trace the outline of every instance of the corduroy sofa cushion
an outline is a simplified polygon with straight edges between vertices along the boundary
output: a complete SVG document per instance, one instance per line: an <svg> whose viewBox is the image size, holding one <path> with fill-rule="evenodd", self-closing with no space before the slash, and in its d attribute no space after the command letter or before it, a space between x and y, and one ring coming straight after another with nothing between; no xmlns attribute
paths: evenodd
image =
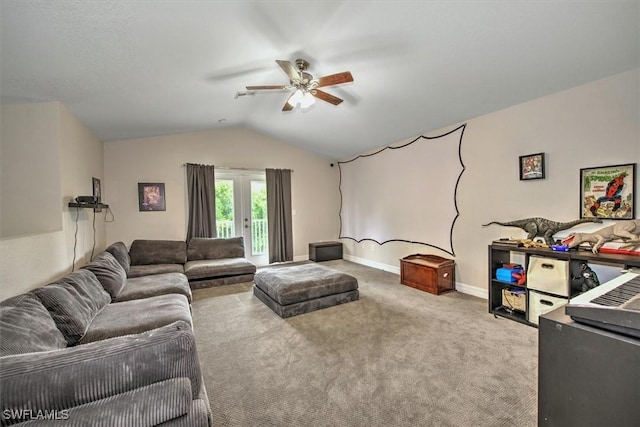
<svg viewBox="0 0 640 427"><path fill-rule="evenodd" d="M37 298L29 294L23 294L8 299L0 303L0 357L10 355L61 349L67 347L67 342L47 310Z"/></svg>
<svg viewBox="0 0 640 427"><path fill-rule="evenodd" d="M192 300L192 293L186 276L181 273L167 273L155 275L136 277L127 279L127 283L114 302L119 302L147 298L159 295L174 294L181 294L187 297L190 304Z"/></svg>
<svg viewBox="0 0 640 427"><path fill-rule="evenodd" d="M129 272L131 262L127 248L123 242L116 242L111 245L104 250L111 253L118 262L124 269L126 274L130 273Z"/></svg>
<svg viewBox="0 0 640 427"><path fill-rule="evenodd" d="M111 297L113 302L124 287L127 279L125 270L122 266L111 253L105 251L100 254L92 261L81 268L89 270L94 273L94 274L101 284Z"/></svg>
<svg viewBox="0 0 640 427"><path fill-rule="evenodd" d="M191 313L188 301L184 295L172 294L151 297L143 299L112 303L105 307L93 320L80 341L81 344L127 335L140 333L167 325L178 321L182 321L191 325Z"/></svg>
<svg viewBox="0 0 640 427"><path fill-rule="evenodd" d="M38 298L49 312L55 323L70 345L75 345L84 335L95 316L106 306L110 303L111 297L104 289L94 274L88 270L80 270L68 274L56 282L32 291Z"/></svg>
<svg viewBox="0 0 640 427"><path fill-rule="evenodd" d="M221 259L198 260L188 261L185 265L185 274L189 280L196 280L206 278L212 278L229 276L234 275L239 275L252 274L256 272L256 266L245 258L225 258Z"/></svg>
<svg viewBox="0 0 640 427"><path fill-rule="evenodd" d="M232 238L192 238L189 242L187 250L187 255L188 261L205 260L228 258L243 258L245 255L243 237L234 237Z"/></svg>
<svg viewBox="0 0 640 427"><path fill-rule="evenodd" d="M137 278L137 277L154 275L170 273L184 273L184 264L148 264L146 265L132 265L130 270L128 274L128 278Z"/></svg>
<svg viewBox="0 0 640 427"><path fill-rule="evenodd" d="M131 265L166 264L184 264L187 259L186 248L186 241L162 240L134 240L130 248L129 253Z"/></svg>

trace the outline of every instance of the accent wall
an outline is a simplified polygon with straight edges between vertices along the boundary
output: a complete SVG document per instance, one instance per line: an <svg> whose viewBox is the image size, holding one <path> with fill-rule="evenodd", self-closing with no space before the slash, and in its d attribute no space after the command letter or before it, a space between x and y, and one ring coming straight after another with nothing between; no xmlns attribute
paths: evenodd
<svg viewBox="0 0 640 427"><path fill-rule="evenodd" d="M494 240L503 237L524 238L527 234L521 229L497 226L482 227L490 221L506 221L538 216L562 222L579 219L579 168L640 162L640 69L627 72L468 120L461 148L461 155L465 170L458 185L457 204L460 214L453 231L453 244L455 252L457 289L461 291L487 298L487 246ZM397 242L391 242L381 246L372 242L358 243L344 239L346 258L399 274L399 259L411 254L426 253L452 258L449 254L427 246ZM546 152L546 179L526 181L519 181L518 156ZM424 134L435 137L456 128L460 123ZM590 231L603 226L599 224L578 225L573 231ZM389 145L403 145L416 137L412 137ZM403 165L388 165L392 169Z"/></svg>

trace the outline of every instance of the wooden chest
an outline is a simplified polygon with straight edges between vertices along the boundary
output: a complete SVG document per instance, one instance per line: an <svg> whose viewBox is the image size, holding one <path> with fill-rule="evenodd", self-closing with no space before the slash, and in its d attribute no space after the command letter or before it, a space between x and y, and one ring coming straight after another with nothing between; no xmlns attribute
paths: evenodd
<svg viewBox="0 0 640 427"><path fill-rule="evenodd" d="M454 260L444 258L434 255L414 254L401 259L401 283L408 286L437 295L450 291L455 290L455 264Z"/></svg>

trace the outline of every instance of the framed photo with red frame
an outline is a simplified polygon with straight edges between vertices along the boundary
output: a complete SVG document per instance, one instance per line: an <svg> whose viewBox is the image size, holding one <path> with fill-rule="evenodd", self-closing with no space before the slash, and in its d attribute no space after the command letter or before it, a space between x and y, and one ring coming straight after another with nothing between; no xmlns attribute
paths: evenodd
<svg viewBox="0 0 640 427"><path fill-rule="evenodd" d="M636 163L587 168L580 169L580 218L587 218L594 217L604 219L622 220L635 218L635 203Z"/></svg>

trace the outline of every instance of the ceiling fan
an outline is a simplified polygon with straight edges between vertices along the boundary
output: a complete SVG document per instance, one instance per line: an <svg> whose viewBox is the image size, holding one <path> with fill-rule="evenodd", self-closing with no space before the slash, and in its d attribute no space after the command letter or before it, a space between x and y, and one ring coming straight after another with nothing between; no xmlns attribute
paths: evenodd
<svg viewBox="0 0 640 427"><path fill-rule="evenodd" d="M287 100L281 111L291 111L299 104L301 108L306 108L310 106L315 102L314 97L330 103L336 105L340 104L343 100L324 91L317 88L335 85L354 81L351 73L347 71L318 78L314 78L311 74L306 71L309 65L308 61L301 59L296 59L295 66L291 61L281 60L275 61L290 79L290 85L246 86L247 91L251 92L265 90L294 90Z"/></svg>

